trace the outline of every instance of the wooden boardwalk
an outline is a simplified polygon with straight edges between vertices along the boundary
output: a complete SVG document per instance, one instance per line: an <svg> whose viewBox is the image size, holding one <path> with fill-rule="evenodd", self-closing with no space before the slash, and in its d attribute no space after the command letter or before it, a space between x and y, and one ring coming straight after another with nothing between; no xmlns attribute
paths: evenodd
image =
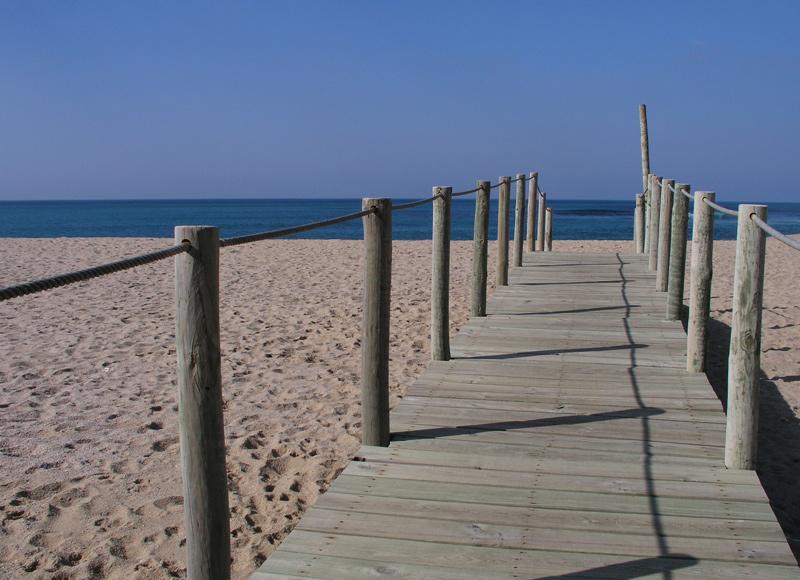
<svg viewBox="0 0 800 580"><path fill-rule="evenodd" d="M257 579L290 578L483 578L799 578L798 569L755 472L726 470L723 465L725 418L706 377L685 372L686 336L680 323L664 321L665 295L654 291L654 275L646 271L646 257L549 253L526 254L524 267L511 271L511 285L497 290L489 304L489 317L470 320L453 342L453 361L430 364L391 415L393 439L390 448L365 447L253 577Z"/></svg>

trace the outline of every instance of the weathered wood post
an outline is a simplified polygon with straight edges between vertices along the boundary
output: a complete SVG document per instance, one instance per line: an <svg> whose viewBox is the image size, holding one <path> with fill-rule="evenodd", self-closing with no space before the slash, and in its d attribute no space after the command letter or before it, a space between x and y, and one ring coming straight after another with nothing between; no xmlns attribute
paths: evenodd
<svg viewBox="0 0 800 580"><path fill-rule="evenodd" d="M489 207L490 193L490 181L479 180L477 184L480 189L476 193L476 199L474 225L473 259L472 266L473 270L472 281L471 306L471 315L477 317L486 317L488 266Z"/></svg>
<svg viewBox="0 0 800 580"><path fill-rule="evenodd" d="M660 214L660 188L658 184L658 178L652 175L650 181L650 186L649 237L649 261L648 266L650 271L656 271L658 260L659 234Z"/></svg>
<svg viewBox="0 0 800 580"><path fill-rule="evenodd" d="M526 174L516 174L516 189L514 233L514 247L513 262L515 267L521 267L523 258L524 233L525 215L526 181Z"/></svg>
<svg viewBox="0 0 800 580"><path fill-rule="evenodd" d="M545 243L545 237L546 201L546 192L541 192L539 196L538 204L536 248L536 251L544 251Z"/></svg>
<svg viewBox="0 0 800 580"><path fill-rule="evenodd" d="M498 214L498 254L497 261L496 282L497 286L503 286L508 285L508 273L509 259L508 255L509 237L509 213L510 191L510 176L500 176L500 180Z"/></svg>
<svg viewBox="0 0 800 580"><path fill-rule="evenodd" d="M636 194L634 222L634 239L635 253L640 254L644 254L644 194L642 193Z"/></svg>
<svg viewBox="0 0 800 580"><path fill-rule="evenodd" d="M687 332L687 371L692 372L702 372L705 368L707 341L707 329L710 306L710 296L713 267L714 210L703 201L704 199L715 200L715 193L699 191L694 193L692 248L690 272L690 291L689 314Z"/></svg>
<svg viewBox="0 0 800 580"><path fill-rule="evenodd" d="M733 305L728 370L728 383L725 464L728 468L755 470L757 457L759 406L759 382L762 306L766 240L766 234L752 219L753 215L767 221L767 205L741 204L738 209L738 225L733 290Z"/></svg>
<svg viewBox="0 0 800 580"><path fill-rule="evenodd" d="M432 360L439 361L445 361L450 360L449 325L449 280L450 258L451 218L451 201L452 187L433 187L433 194L439 197L433 201L433 230L431 312L431 344Z"/></svg>
<svg viewBox="0 0 800 580"><path fill-rule="evenodd" d="M687 232L688 222L688 199L682 192L690 192L690 185L676 182L672 208L673 206L671 228L670 252L666 320L680 320L683 304L685 272L686 266Z"/></svg>
<svg viewBox="0 0 800 580"><path fill-rule="evenodd" d="M552 208L548 207L546 208L545 229L545 252L552 252L553 228L553 215Z"/></svg>
<svg viewBox="0 0 800 580"><path fill-rule="evenodd" d="M365 210L374 208L374 212L363 217L365 249L365 271L362 339L362 444L375 446L388 446L390 434L389 425L389 340L392 256L392 201L385 198L363 198L361 206Z"/></svg>
<svg viewBox="0 0 800 580"><path fill-rule="evenodd" d="M651 199L650 182L653 174L648 174L647 184L644 190L644 254L649 256L650 242L650 219Z"/></svg>
<svg viewBox="0 0 800 580"><path fill-rule="evenodd" d="M663 292L667 292L670 256L671 234L672 204L672 192L670 187L674 182L673 180L664 178L662 182L660 197L659 239L657 260L656 283L657 291Z"/></svg>
<svg viewBox="0 0 800 580"><path fill-rule="evenodd" d="M648 176L650 172L649 145L646 105L641 103L639 107L640 125L641 148L642 164L643 186L646 190L648 183Z"/></svg>
<svg viewBox="0 0 800 580"><path fill-rule="evenodd" d="M213 580L230 578L230 556L229 511L225 453L219 322L219 236L217 227L203 226L177 226L174 231L176 245L189 241L192 250L175 256L176 336L179 429L187 550L187 574L191 579Z"/></svg>
<svg viewBox="0 0 800 580"><path fill-rule="evenodd" d="M530 181L528 199L527 225L526 238L527 252L535 252L536 214L536 206L538 183L538 172L531 172L529 175Z"/></svg>

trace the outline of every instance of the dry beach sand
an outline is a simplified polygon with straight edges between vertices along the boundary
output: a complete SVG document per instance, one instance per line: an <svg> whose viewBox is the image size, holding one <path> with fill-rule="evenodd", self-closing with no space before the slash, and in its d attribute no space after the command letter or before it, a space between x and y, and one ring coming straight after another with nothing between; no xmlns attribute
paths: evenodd
<svg viewBox="0 0 800 580"><path fill-rule="evenodd" d="M176 416L172 260L167 261L0 305L0 476L0 576L7 578L163 578L184 576L184 541ZM359 370L361 241L269 241L223 250L221 307L223 370L234 576L243 579L257 567L345 465L359 444ZM800 496L794 484L800 474L800 355L800 301L795 283L800 277L800 255L772 240L768 244L763 347L761 477L787 534L800 537ZM396 242L394 253L391 383L392 405L427 363L430 283L430 242ZM44 240L3 239L0 245L0 287L166 246L168 240L95 238ZM716 248L712 307L714 319L710 379L719 393L724 389L726 328L729 323L734 242L718 242ZM455 332L467 318L471 242L455 242L452 259L452 328ZM631 242L555 242L556 251L630 252Z"/></svg>

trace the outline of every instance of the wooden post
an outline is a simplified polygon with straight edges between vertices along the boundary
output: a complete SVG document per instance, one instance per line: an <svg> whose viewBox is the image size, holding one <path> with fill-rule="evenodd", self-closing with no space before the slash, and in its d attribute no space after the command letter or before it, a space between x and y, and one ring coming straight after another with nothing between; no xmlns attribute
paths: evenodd
<svg viewBox="0 0 800 580"><path fill-rule="evenodd" d="M450 258L451 218L451 201L452 187L433 187L433 194L439 196L433 202L433 230L431 312L431 344L432 360L439 361L445 361L450 360L449 327L449 294L450 290L449 281Z"/></svg>
<svg viewBox="0 0 800 580"><path fill-rule="evenodd" d="M538 172L532 172L529 174L530 182L528 198L527 229L526 233L527 249L528 252L535 252L536 214L536 206L538 183Z"/></svg>
<svg viewBox="0 0 800 580"><path fill-rule="evenodd" d="M177 226L175 230L175 243L191 243L191 251L177 255L175 259L176 339L179 429L187 551L187 575L194 580L230 579L230 555L229 512L225 452L219 323L219 236L217 227L203 226Z"/></svg>
<svg viewBox="0 0 800 580"><path fill-rule="evenodd" d="M650 192L649 233L649 261L648 266L650 271L656 271L658 260L659 234L660 212L660 190L656 176L651 176L650 183Z"/></svg>
<svg viewBox="0 0 800 580"><path fill-rule="evenodd" d="M538 202L536 247L536 251L544 251L545 243L545 235L546 193L541 191Z"/></svg>
<svg viewBox="0 0 800 580"><path fill-rule="evenodd" d="M714 210L703 202L704 197L714 202L716 193L699 191L694 193L692 247L690 273L690 292L689 315L687 331L687 371L692 372L702 372L705 368L707 341L707 329L710 306L710 296L713 267Z"/></svg>
<svg viewBox="0 0 800 580"><path fill-rule="evenodd" d="M680 320L683 304L685 272L686 266L687 230L688 222L688 199L682 192L690 192L690 185L682 183L676 183L672 206L671 241L668 282L666 320Z"/></svg>
<svg viewBox="0 0 800 580"><path fill-rule="evenodd" d="M670 187L674 182L674 180L663 178L660 196L659 240L658 249L656 279L656 283L657 291L663 292L667 292L670 255L672 207L672 192Z"/></svg>
<svg viewBox="0 0 800 580"><path fill-rule="evenodd" d="M546 208L545 229L545 252L552 252L553 228L553 217L552 208Z"/></svg>
<svg viewBox="0 0 800 580"><path fill-rule="evenodd" d="M650 171L649 146L646 105L641 103L639 107L640 125L641 148L643 183L643 188L646 189L648 185L648 178Z"/></svg>
<svg viewBox="0 0 800 580"><path fill-rule="evenodd" d="M490 181L479 180L477 184L480 189L476 194L476 200L474 226L472 291L471 296L471 316L482 317L486 316L488 265L489 208L490 190Z"/></svg>
<svg viewBox="0 0 800 580"><path fill-rule="evenodd" d="M644 193L636 194L636 201L634 221L634 239L635 253L640 255L644 253L644 202Z"/></svg>
<svg viewBox="0 0 800 580"><path fill-rule="evenodd" d="M758 374L760 367L761 326L766 234L752 219L753 214L767 221L767 205L741 204L738 210L738 225L733 290L733 305L728 370L728 383L725 464L727 468L754 470L756 466L758 441L759 391Z"/></svg>
<svg viewBox="0 0 800 580"><path fill-rule="evenodd" d="M649 256L650 240L650 213L651 205L650 186L650 182L652 175L648 175L648 182L644 190L644 254Z"/></svg>
<svg viewBox="0 0 800 580"><path fill-rule="evenodd" d="M365 268L362 345L362 444L375 446L388 446L390 437L389 424L389 343L392 253L392 203L390 199L380 198L364 198L361 205L364 210L374 208L375 212L364 216L363 221L365 248Z"/></svg>
<svg viewBox="0 0 800 580"><path fill-rule="evenodd" d="M510 186L510 176L500 176L500 181L498 215L498 250L496 280L497 286L503 286L508 285L508 272L509 218Z"/></svg>
<svg viewBox="0 0 800 580"><path fill-rule="evenodd" d="M514 239L514 249L513 262L515 267L522 267L524 236L525 212L526 184L526 178L525 174L516 174L517 181L515 206Z"/></svg>

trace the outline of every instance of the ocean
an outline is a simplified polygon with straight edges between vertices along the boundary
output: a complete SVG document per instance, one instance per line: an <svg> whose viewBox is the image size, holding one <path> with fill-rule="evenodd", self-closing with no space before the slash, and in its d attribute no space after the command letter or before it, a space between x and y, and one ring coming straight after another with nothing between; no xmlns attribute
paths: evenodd
<svg viewBox="0 0 800 580"><path fill-rule="evenodd" d="M360 199L230 199L222 200L56 201L22 201L0 202L0 237L172 237L174 225L215 225L219 227L221 237L229 237L312 222L360 210ZM554 197L549 201L554 213L554 238L580 240L621 240L632 239L634 201L604 200L565 200ZM415 240L431 238L431 209L429 204L395 213L393 217L393 239ZM474 196L454 199L452 212L453 240L473 239ZM769 203L769 223L786 234L800 233L800 203ZM321 239L360 239L362 235L361 221L358 220L303 234L294 237ZM736 239L736 219L717 213L715 232L717 239ZM496 239L497 199L491 199L490 237ZM513 198L512 194L511 227L513 236ZM735 204L723 204L734 209ZM398 203L411 200L394 200Z"/></svg>

